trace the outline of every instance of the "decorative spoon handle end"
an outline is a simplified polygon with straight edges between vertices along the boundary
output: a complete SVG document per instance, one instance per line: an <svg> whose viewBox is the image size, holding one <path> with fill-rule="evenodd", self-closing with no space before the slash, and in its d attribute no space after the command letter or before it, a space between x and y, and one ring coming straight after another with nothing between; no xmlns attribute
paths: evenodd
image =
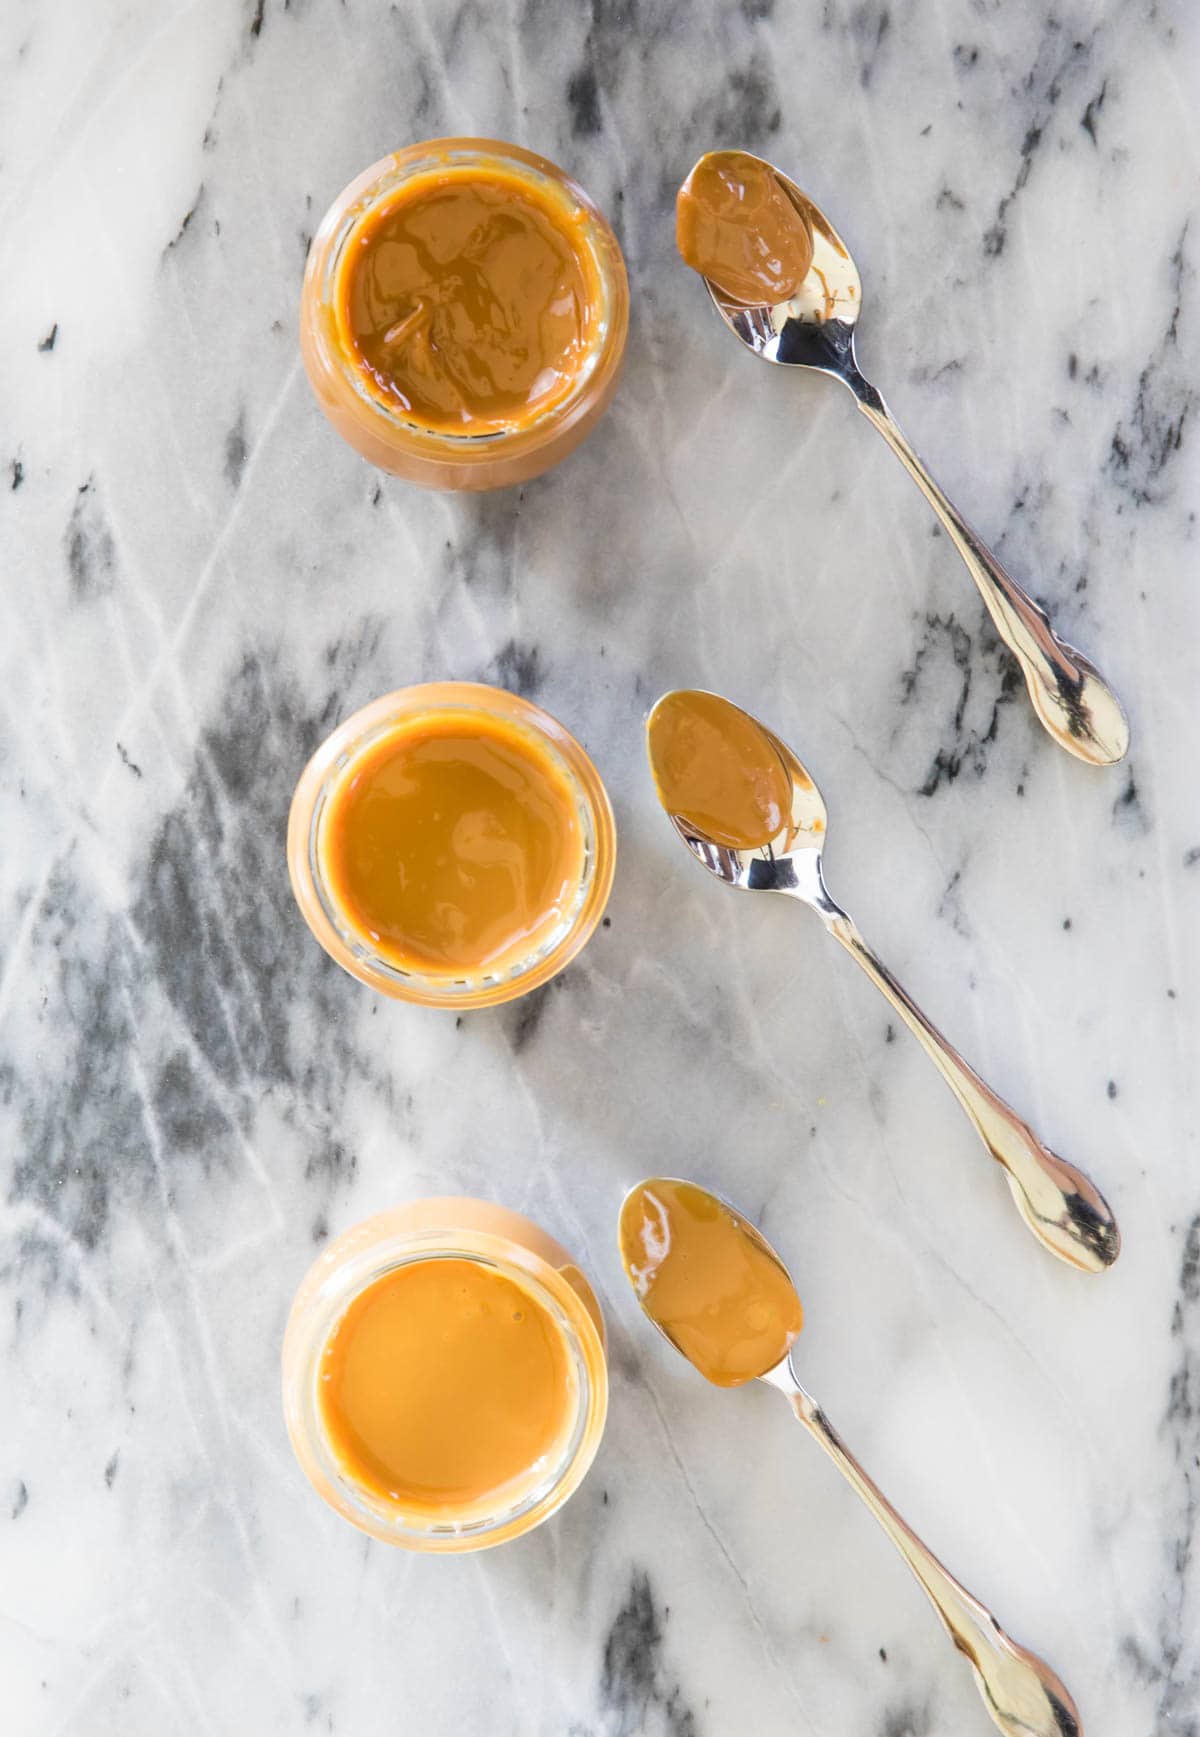
<svg viewBox="0 0 1200 1737"><path fill-rule="evenodd" d="M960 1103L989 1153L1003 1167L1017 1206L1030 1230L1050 1252L1079 1270L1098 1273L1113 1265L1121 1248L1117 1223L1103 1195L1082 1172L1053 1153L1005 1101L982 1080L925 1014L866 942L851 918L831 901L822 881L819 900L809 899L826 925L886 997L925 1050Z"/></svg>
<svg viewBox="0 0 1200 1737"><path fill-rule="evenodd" d="M1057 635L1044 611L1012 578L934 480L896 422L881 395L854 369L852 376L842 375L861 411L881 433L936 512L976 584L998 632L1018 660L1038 719L1058 744L1079 759L1094 765L1109 765L1122 760L1129 746L1129 725L1118 697L1088 658Z"/></svg>
<svg viewBox="0 0 1200 1737"><path fill-rule="evenodd" d="M1061 1679L1039 1656L1011 1639L988 1609L961 1585L910 1527L850 1452L816 1401L799 1385L787 1359L760 1378L785 1394L797 1418L813 1436L872 1513L926 1593L956 1648L970 1662L981 1698L994 1724L1009 1737L1083 1737L1078 1709Z"/></svg>

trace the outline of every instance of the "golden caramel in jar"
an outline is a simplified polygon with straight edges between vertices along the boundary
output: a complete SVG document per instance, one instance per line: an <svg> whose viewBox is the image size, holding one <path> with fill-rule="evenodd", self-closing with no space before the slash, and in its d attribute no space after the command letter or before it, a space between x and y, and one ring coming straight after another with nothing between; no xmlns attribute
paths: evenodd
<svg viewBox="0 0 1200 1737"><path fill-rule="evenodd" d="M330 796L320 828L322 864L329 893L351 929L359 932L380 956L401 969L451 975L497 969L537 944L560 921L582 875L584 844L577 803L566 776L544 741L512 722L477 711L444 711L407 718L365 746L349 764Z"/></svg>
<svg viewBox="0 0 1200 1737"><path fill-rule="evenodd" d="M322 1353L318 1381L320 1418L336 1458L354 1484L411 1512L503 1507L561 1457L577 1405L567 1348L560 1327L532 1293L490 1265L471 1259L439 1258L408 1262L377 1280L354 1299L331 1333Z"/></svg>

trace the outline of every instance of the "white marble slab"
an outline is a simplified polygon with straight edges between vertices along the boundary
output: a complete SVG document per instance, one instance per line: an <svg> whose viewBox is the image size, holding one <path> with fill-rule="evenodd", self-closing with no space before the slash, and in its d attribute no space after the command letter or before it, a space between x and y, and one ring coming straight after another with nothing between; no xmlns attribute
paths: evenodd
<svg viewBox="0 0 1200 1737"><path fill-rule="evenodd" d="M0 13L0 557L3 563L0 909L0 1681L13 1737L328 1732L337 1737L792 1737L961 1737L990 1728L966 1673L886 1542L770 1393L710 1391L643 1326L614 1252L614 1209L626 1184L660 1167L716 1183L756 1215L796 1268L809 1313L800 1370L897 1503L1016 1634L1042 1649L1076 1692L1090 1737L1191 1732L1200 1720L1200 1168L1197 1148L1200 619L1196 586L1196 22L1187 5L968 3L449 3L15 3ZM488 1557L425 1561L367 1542L321 1507L291 1459L278 1406L277 1351L291 1292L323 1237L402 1196L456 1190L491 1195L544 1221L593 1273L612 1331L612 1422L590 1480L555 1523ZM439 499L372 473L326 427L301 376L294 328L304 249L323 208L353 172L400 142L455 130L512 137L568 165L616 219L635 289L629 367L614 409L584 451L517 495ZM436 676L494 679L536 696L592 748L617 805L622 850L609 927L541 1000L455 1020L376 1000L319 953L289 899L282 837L292 782L329 724L382 690ZM1135 736L1128 765L1102 774L1067 760L1039 731L956 558L902 471L833 385L787 377L738 354L672 253L672 190L700 150L723 143L767 151L829 209L861 261L867 292L861 356L944 483L1125 695ZM641 756L640 718L659 690L703 683L753 705L802 751L831 801L830 883L889 961L983 1071L1109 1194L1126 1233L1120 1265L1100 1282L1060 1269L1030 1241L949 1095L865 981L800 911L726 897L684 858L655 808Z"/></svg>

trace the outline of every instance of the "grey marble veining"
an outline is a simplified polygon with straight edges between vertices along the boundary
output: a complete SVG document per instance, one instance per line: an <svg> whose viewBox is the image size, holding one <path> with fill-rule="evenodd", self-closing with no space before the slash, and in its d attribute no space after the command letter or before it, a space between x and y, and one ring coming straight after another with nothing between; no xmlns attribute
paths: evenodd
<svg viewBox="0 0 1200 1737"><path fill-rule="evenodd" d="M771 1394L711 1391L645 1329L624 1289L612 1233L621 1189L653 1168L694 1173L756 1214L796 1271L808 1311L801 1372L895 1501L1016 1635L1043 1650L1074 1690L1090 1737L1200 1729L1200 1170L1197 1134L1200 620L1196 599L1197 27L1188 6L926 0L450 4L18 0L0 14L0 538L6 629L0 636L0 1648L6 1732L586 1737L954 1737L991 1728L914 1584ZM611 1327L612 1417L595 1470L559 1518L522 1542L476 1559L420 1560L366 1541L320 1506L289 1456L276 1365L290 1294L324 1238L402 1196L458 1191L491 1195L544 1221L594 1275ZM423 495L365 467L324 424L300 371L294 326L306 244L325 206L354 172L400 142L453 131L511 137L567 165L614 218L635 296L628 370L611 414L577 456L520 492L461 499ZM334 721L389 687L441 676L492 680L537 697L589 745L613 793L622 840L610 920L564 977L530 1000L461 1020L377 1001L321 955L290 901L282 845L292 783ZM959 563L908 480L833 385L762 368L736 349L673 254L673 189L700 149L736 143L774 155L833 216L864 271L863 361L941 481L1125 697L1135 733L1129 762L1105 774L1070 762L1043 737ZM708 684L752 705L802 751L831 803L830 886L972 1061L1106 1190L1126 1233L1120 1265L1099 1282L1060 1269L1029 1240L951 1099L880 1001L797 910L724 897L683 855L653 805L639 739L647 703L675 683Z"/></svg>

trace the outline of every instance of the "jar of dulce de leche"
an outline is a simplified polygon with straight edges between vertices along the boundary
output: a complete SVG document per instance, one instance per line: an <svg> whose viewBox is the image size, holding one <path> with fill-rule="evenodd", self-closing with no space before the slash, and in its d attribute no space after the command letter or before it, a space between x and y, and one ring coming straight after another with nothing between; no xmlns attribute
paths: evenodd
<svg viewBox="0 0 1200 1737"><path fill-rule="evenodd" d="M288 867L297 902L316 939L344 969L383 995L456 1011L499 1004L541 986L574 959L601 920L614 877L616 827L602 779L583 747L560 722L521 696L479 683L424 683L383 696L343 721L315 752L297 784L288 821Z"/></svg>
<svg viewBox="0 0 1200 1737"><path fill-rule="evenodd" d="M441 490L482 490L520 483L552 467L574 449L602 416L615 391L628 329L628 285L621 251L607 220L580 187L550 161L514 145L487 139L449 138L412 145L376 163L348 186L326 213L310 249L302 292L300 330L304 366L323 411L344 439L371 462L411 482Z"/></svg>
<svg viewBox="0 0 1200 1737"><path fill-rule="evenodd" d="M452 1553L486 1548L520 1536L552 1515L577 1488L594 1459L604 1428L608 1391L604 1324L592 1287L567 1252L534 1223L490 1202L459 1197L408 1202L352 1227L321 1252L296 1295L286 1330L282 1364L285 1421L298 1462L316 1491L346 1520L378 1539L420 1552Z"/></svg>

